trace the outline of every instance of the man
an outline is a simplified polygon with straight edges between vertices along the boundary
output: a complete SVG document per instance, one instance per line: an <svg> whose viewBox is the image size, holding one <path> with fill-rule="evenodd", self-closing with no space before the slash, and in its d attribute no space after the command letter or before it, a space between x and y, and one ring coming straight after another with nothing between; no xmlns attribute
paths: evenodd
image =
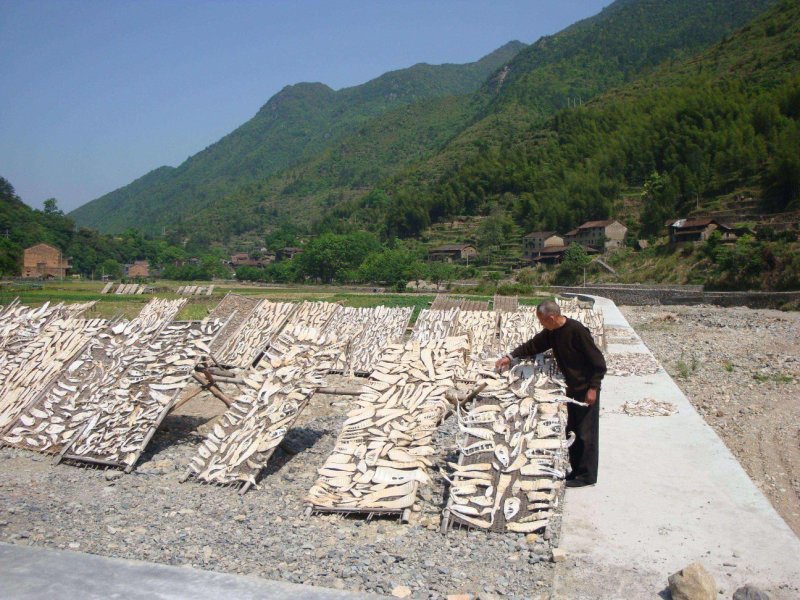
<svg viewBox="0 0 800 600"><path fill-rule="evenodd" d="M498 372L509 368L513 359L530 358L551 348L557 363L566 380L568 396L589 406L584 407L571 403L567 404L568 416L567 431L573 431L577 438L569 450L572 472L565 483L569 487L580 487L597 483L599 452L599 418L601 381L606 372L606 364L602 354L595 344L588 329L578 321L563 316L558 303L546 300L537 307L537 317L544 329L531 339L497 361L495 367Z"/></svg>

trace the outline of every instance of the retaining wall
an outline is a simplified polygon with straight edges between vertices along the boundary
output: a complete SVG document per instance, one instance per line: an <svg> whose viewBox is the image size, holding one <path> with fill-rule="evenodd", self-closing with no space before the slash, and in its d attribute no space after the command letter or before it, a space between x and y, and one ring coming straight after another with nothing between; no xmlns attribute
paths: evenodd
<svg viewBox="0 0 800 600"><path fill-rule="evenodd" d="M552 290L558 293L598 295L609 298L617 304L628 305L661 305L680 304L684 305L711 304L722 306L746 306L752 308L779 308L791 302L800 303L800 291L780 292L724 292L706 291L700 286L634 286L630 285L612 286L597 286L576 287L552 286Z"/></svg>

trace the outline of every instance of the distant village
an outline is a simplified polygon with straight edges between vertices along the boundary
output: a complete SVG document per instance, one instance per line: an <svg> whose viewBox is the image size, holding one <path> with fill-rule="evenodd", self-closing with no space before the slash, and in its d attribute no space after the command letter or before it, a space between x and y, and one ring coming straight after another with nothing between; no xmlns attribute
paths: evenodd
<svg viewBox="0 0 800 600"><path fill-rule="evenodd" d="M590 255L604 255L626 246L627 227L617 220L588 221L576 228L563 234L553 231L533 231L522 238L522 266L540 264L555 265L560 263L569 247L574 243L579 244ZM753 233L749 228L734 228L714 218L673 219L665 223L670 244L706 241L715 230L720 233L722 242L733 242L744 233ZM64 257L58 248L44 243L39 243L24 250L21 277L28 279L63 279L68 277L71 265L68 257ZM240 266L263 267L277 261L290 260L304 251L298 247L286 247L277 252L270 252L263 247L257 259L247 253L235 253L223 262L233 270ZM432 248L428 252L429 260L450 263L468 264L478 256L476 245L465 243L444 245ZM160 275L145 259L124 265L123 277L132 280L146 280ZM633 249L642 250L648 247L648 240L637 240ZM199 258L190 258L184 261L177 261L176 266L199 263Z"/></svg>
<svg viewBox="0 0 800 600"><path fill-rule="evenodd" d="M576 228L563 234L553 231L537 231L529 233L523 237L523 261L529 265L542 264L554 265L560 263L569 247L574 243L580 244L589 255L600 255L612 252L625 246L627 241L627 227L617 220L588 221ZM720 231L723 242L732 242L745 233L754 233L748 228L733 228L716 219L709 218L676 219L666 222L670 245L688 242L702 242L708 239L714 231ZM477 255L476 246L469 244L456 244L436 247L429 251L429 259L450 262L467 263ZM637 240L633 248L641 251L649 246L648 240Z"/></svg>

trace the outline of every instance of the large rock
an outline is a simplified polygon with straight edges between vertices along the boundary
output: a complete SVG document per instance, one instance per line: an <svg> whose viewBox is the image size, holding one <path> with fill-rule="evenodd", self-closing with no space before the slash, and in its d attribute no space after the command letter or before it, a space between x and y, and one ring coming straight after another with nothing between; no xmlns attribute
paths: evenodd
<svg viewBox="0 0 800 600"><path fill-rule="evenodd" d="M670 590L673 600L714 600L717 596L716 584L713 578L700 563L693 563L680 571L670 576L668 580Z"/></svg>
<svg viewBox="0 0 800 600"><path fill-rule="evenodd" d="M733 600L769 600L769 595L764 592L755 586L748 584L736 590L733 595Z"/></svg>

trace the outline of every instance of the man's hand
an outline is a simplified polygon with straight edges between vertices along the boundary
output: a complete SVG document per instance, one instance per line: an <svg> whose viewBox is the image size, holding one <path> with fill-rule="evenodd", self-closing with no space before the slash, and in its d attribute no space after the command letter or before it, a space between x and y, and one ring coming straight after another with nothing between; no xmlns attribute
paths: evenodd
<svg viewBox="0 0 800 600"><path fill-rule="evenodd" d="M511 359L507 356L503 356L495 362L495 371L500 373L508 369L511 363Z"/></svg>
<svg viewBox="0 0 800 600"><path fill-rule="evenodd" d="M586 393L584 401L590 406L592 406L595 404L597 397L597 389L589 388Z"/></svg>

